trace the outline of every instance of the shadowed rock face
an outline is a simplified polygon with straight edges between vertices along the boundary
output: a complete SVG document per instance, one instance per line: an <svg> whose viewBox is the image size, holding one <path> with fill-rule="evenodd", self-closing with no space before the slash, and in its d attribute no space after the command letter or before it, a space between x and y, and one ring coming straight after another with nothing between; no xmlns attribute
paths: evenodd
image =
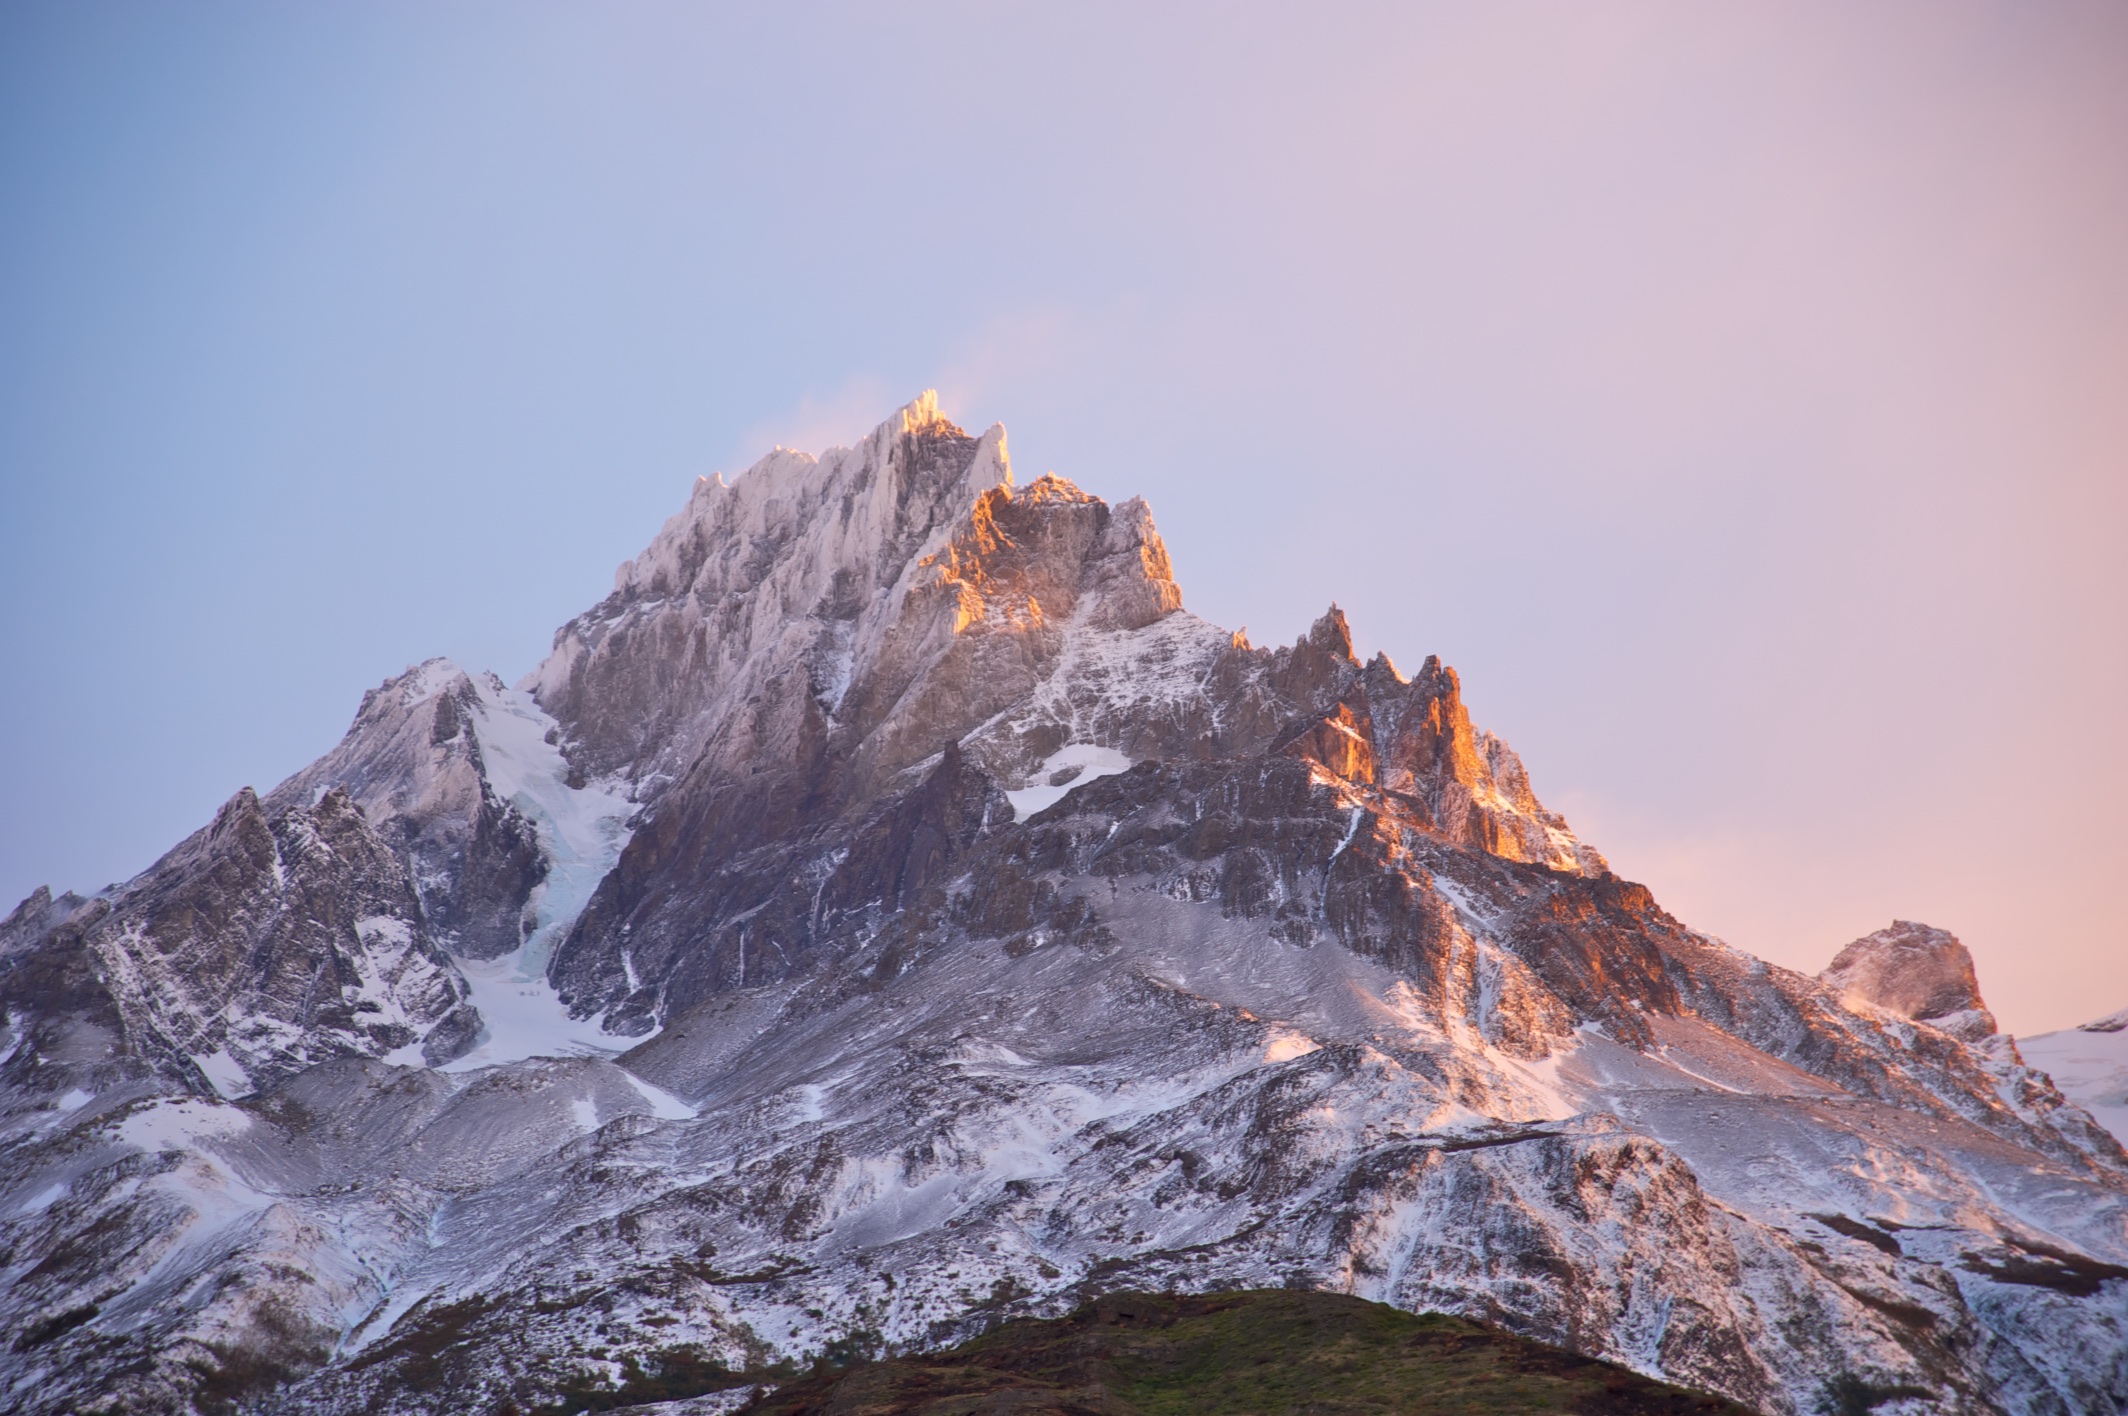
<svg viewBox="0 0 2128 1416"><path fill-rule="evenodd" d="M508 952L522 943L526 905L548 869L535 826L492 787L475 724L483 708L471 678L442 660L403 673L366 694L353 726L337 748L275 789L268 799L269 812L302 807L334 787L346 792L407 865L430 934L454 954L484 959Z"/></svg>
<svg viewBox="0 0 2128 1416"><path fill-rule="evenodd" d="M1971 956L1963 944L1947 931L1908 921L1896 921L1889 927L1849 943L1818 977L1850 997L1905 1017L1930 1024L1972 1041L1995 1034L1996 1022L1982 1000Z"/></svg>
<svg viewBox="0 0 2128 1416"><path fill-rule="evenodd" d="M271 817L247 788L222 807L214 822L118 893L84 938L114 996L135 1050L214 1093L241 1095L331 1056L380 1056L420 1042L425 1060L441 1064L470 1046L480 1020L463 1002L464 986L448 959L430 942L405 864L379 837L344 790L329 791L314 805Z"/></svg>
<svg viewBox="0 0 2128 1416"><path fill-rule="evenodd" d="M1055 477L1014 486L1000 428L971 438L921 400L853 450L774 455L731 484L707 482L520 691L434 660L381 687L338 749L261 800L247 791L149 872L103 899L36 894L0 924L0 1241L0 1384L30 1413L531 1411L850 1351L939 1347L1012 1317L1057 1317L1106 1292L1302 1288L1456 1313L1790 1416L1917 1392L1944 1413L2077 1413L2128 1406L2128 1155L1991 1029L1956 941L1912 925L1858 942L1824 980L1768 966L1678 922L1541 806L1512 750L1471 723L1451 668L1360 661L1334 606L1294 645L1261 649L1184 611L1144 504L1110 506ZM473 1038L468 988L551 1040L472 1072L433 1066Z"/></svg>

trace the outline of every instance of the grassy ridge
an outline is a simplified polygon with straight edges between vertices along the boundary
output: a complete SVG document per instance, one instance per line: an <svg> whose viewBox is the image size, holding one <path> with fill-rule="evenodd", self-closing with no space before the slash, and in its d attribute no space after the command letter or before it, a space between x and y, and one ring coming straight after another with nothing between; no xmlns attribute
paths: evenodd
<svg viewBox="0 0 2128 1416"><path fill-rule="evenodd" d="M745 1416L1197 1416L1515 1416L1565 1412L1581 1416L1751 1416L1745 1408L1458 1318L1410 1313L1338 1294L1269 1290L1187 1297L1125 1294L1105 1297L1064 1319L1016 1321L950 1351L852 1366L792 1383L746 1409Z"/></svg>

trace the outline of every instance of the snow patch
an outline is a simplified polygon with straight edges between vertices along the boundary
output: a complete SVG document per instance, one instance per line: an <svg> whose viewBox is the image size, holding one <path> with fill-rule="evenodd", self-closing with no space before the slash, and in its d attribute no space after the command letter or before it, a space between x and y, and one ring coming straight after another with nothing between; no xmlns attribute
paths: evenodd
<svg viewBox="0 0 2128 1416"><path fill-rule="evenodd" d="M1263 1054L1263 1061L1268 1064L1288 1061L1320 1050L1320 1046L1315 1040L1297 1032L1281 1028L1273 1031Z"/></svg>
<svg viewBox="0 0 2128 1416"><path fill-rule="evenodd" d="M528 948L492 961L459 960L459 965L484 1023L479 1042L471 1051L437 1070L458 1073L534 1057L615 1056L641 1039L622 1039L604 1031L597 1017L572 1018L553 986L543 977L526 975Z"/></svg>
<svg viewBox="0 0 2128 1416"><path fill-rule="evenodd" d="M1133 764L1131 759L1114 749L1087 744L1069 744L1048 757L1032 775L1032 784L1019 790L1007 792L1017 820L1025 820L1061 800L1077 787L1102 777L1128 771Z"/></svg>
<svg viewBox="0 0 2128 1416"><path fill-rule="evenodd" d="M62 1181L51 1185L33 1195L16 1209L16 1214L24 1216L43 1212L65 1195L69 1188L68 1183Z"/></svg>
<svg viewBox="0 0 2128 1416"><path fill-rule="evenodd" d="M571 768L557 746L559 726L527 692L506 688L490 674L472 678L479 700L471 719L490 788L535 825L550 869L530 901L535 927L521 948L492 961L459 960L484 1026L476 1047L440 1070L459 1072L540 1056L615 1056L645 1037L619 1038L604 1031L597 1018L573 1018L544 974L552 954L632 835L627 821L635 809L623 786L610 780L570 787Z"/></svg>
<svg viewBox="0 0 2128 1416"><path fill-rule="evenodd" d="M147 1151L192 1146L202 1140L233 1135L250 1129L252 1118L240 1109L217 1102L185 1099L161 1101L125 1115L116 1128L119 1139Z"/></svg>
<svg viewBox="0 0 2128 1416"><path fill-rule="evenodd" d="M623 1069L623 1074L636 1091L652 1105L652 1114L655 1118L665 1120L690 1120L697 1116L696 1110L668 1092Z"/></svg>
<svg viewBox="0 0 2128 1416"><path fill-rule="evenodd" d="M370 916L357 920L355 924L356 933L367 946L376 947L380 941L392 947L403 950L410 945L412 937L410 927L406 921L391 916Z"/></svg>
<svg viewBox="0 0 2128 1416"><path fill-rule="evenodd" d="M249 1079L241 1066L225 1046L209 1054L195 1054L192 1059L223 1099L233 1099L247 1095L252 1089Z"/></svg>

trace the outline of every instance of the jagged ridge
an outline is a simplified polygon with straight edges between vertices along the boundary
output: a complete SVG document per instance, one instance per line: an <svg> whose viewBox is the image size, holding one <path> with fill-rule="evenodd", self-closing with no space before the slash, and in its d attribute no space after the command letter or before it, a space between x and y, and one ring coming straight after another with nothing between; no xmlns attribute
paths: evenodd
<svg viewBox="0 0 2128 1416"><path fill-rule="evenodd" d="M1856 1390L1925 1389L1941 1411L2083 1411L2128 1402L2128 1156L1971 1009L1903 991L1908 949L1938 973L1964 955L1931 933L1859 942L1828 982L1775 969L1682 926L1541 807L1512 751L1471 726L1452 670L1359 663L1335 608L1295 645L1262 650L1183 611L1151 516L1050 479L1014 486L1001 428L970 438L923 399L849 451L774 455L730 485L709 481L519 691L432 663L373 695L342 748L262 800L244 794L204 833L107 901L34 896L0 928L5 1147L0 1156L10 1397L29 1410L182 1410L221 1399L289 1413L529 1406L674 1361L751 1368L855 1338L915 1349L1126 1286L1183 1291L1297 1285L1470 1315L1787 1414ZM425 1068L349 1003L386 945L408 980L436 979L482 1027L460 1059ZM240 1058L242 1103L217 1099L199 1044L272 1035ZM267 959L263 986L224 962Z"/></svg>

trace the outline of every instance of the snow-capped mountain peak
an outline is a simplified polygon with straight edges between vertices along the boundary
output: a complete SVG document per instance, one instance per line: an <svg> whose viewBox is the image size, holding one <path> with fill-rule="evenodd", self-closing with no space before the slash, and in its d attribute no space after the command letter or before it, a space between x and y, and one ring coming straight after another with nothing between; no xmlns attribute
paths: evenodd
<svg viewBox="0 0 2128 1416"><path fill-rule="evenodd" d="M1855 942L1816 980L1768 965L1678 922L1542 806L1518 756L1471 721L1452 667L1359 660L1335 605L1294 644L1262 649L1189 613L1145 503L1110 504L1055 475L1015 484L1002 428L967 435L926 394L850 449L772 454L732 481L707 479L518 689L433 659L372 691L340 745L269 794L239 793L207 827L107 899L35 894L0 924L0 1312L17 1337L0 1358L8 1401L30 1413L239 1409L258 1414L613 1407L745 1383L825 1354L927 1346L1111 1290L1315 1287L1469 1315L1789 1416L1822 1410L2067 1413L2128 1408L2128 1154L2037 1066L2061 1049L1997 1035L1961 944L1908 922ZM2107 1047L2128 1030L2062 1033Z"/></svg>

